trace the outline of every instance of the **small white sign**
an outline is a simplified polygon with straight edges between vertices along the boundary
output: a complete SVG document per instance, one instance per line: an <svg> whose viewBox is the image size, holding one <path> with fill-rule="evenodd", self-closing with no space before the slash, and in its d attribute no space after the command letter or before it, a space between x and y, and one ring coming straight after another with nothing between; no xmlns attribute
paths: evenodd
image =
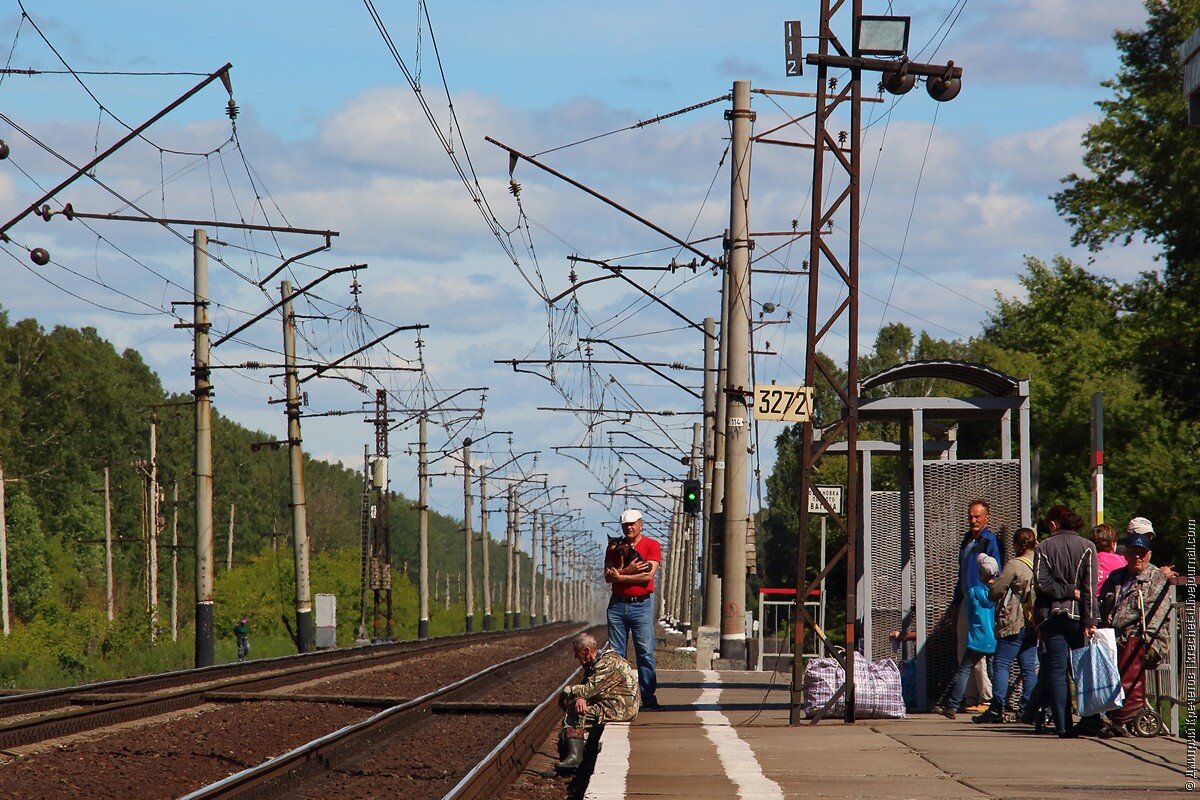
<svg viewBox="0 0 1200 800"><path fill-rule="evenodd" d="M843 510L843 487L839 485L816 486L816 488L837 514L841 514ZM825 507L819 500L815 494L810 490L808 501L808 510L810 514L824 514L828 513Z"/></svg>
<svg viewBox="0 0 1200 800"><path fill-rule="evenodd" d="M760 420L775 420L795 422L807 422L811 420L812 388L801 386L782 386L771 384L755 386L754 416Z"/></svg>

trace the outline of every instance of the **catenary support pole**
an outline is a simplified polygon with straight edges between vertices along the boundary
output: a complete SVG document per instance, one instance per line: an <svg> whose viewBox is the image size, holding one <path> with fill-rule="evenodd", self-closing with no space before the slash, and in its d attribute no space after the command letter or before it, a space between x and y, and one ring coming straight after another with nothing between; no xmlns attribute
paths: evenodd
<svg viewBox="0 0 1200 800"><path fill-rule="evenodd" d="M427 418L423 413L419 419L418 482L419 550L419 602L418 639L427 639L429 634L429 613L428 514L428 489Z"/></svg>
<svg viewBox="0 0 1200 800"><path fill-rule="evenodd" d="M471 465L470 450L471 438L464 439L462 451L464 475L463 492L465 553L465 631L471 634L474 630L474 571L473 564L474 536L472 526L472 501L471 482L473 471Z"/></svg>
<svg viewBox="0 0 1200 800"><path fill-rule="evenodd" d="M1098 525L1104 522L1104 447L1103 441L1104 423L1104 395L1100 391L1092 394L1091 403L1092 477L1092 513L1093 525Z"/></svg>
<svg viewBox="0 0 1200 800"><path fill-rule="evenodd" d="M702 507L704 543L701 583L702 600L701 625L715 627L720 626L720 582L713 564L713 544L714 526L713 522L715 485L714 480L717 369L715 345L715 322L712 316L704 319L704 369L703 396L704 421L703 488Z"/></svg>
<svg viewBox="0 0 1200 800"><path fill-rule="evenodd" d="M490 555L491 542L488 530L488 521L486 469L485 463L479 466L480 490L480 535L482 547L481 559L482 563L482 580L483 630L487 632L492 630L492 597Z"/></svg>
<svg viewBox="0 0 1200 800"><path fill-rule="evenodd" d="M750 108L750 82L735 81L733 87L729 256L728 370L724 391L726 399L724 522L725 526L722 594L721 655L727 659L745 660L747 651L745 628L746 556L748 496L748 432L747 394L750 390L748 368L750 312L749 281L749 251L750 247L748 215L750 160L750 130L753 113Z"/></svg>
<svg viewBox="0 0 1200 800"><path fill-rule="evenodd" d="M549 535L543 514L541 544L542 548L541 557L542 574L541 587L542 591L541 602L541 622L544 626L548 621L549 588L548 585L549 554L548 541Z"/></svg>
<svg viewBox="0 0 1200 800"><path fill-rule="evenodd" d="M232 502L230 506L227 545L227 572L231 570L233 565L234 542L236 526L236 504Z"/></svg>
<svg viewBox="0 0 1200 800"><path fill-rule="evenodd" d="M110 467L104 466L104 490L105 560L106 590L106 607L107 617L110 622L115 619L115 596L113 582L112 543L111 490Z"/></svg>
<svg viewBox="0 0 1200 800"><path fill-rule="evenodd" d="M178 596L179 592L178 565L179 548L178 533L178 513L179 499L178 484L176 480L173 484L172 493L172 555L171 578L171 631L172 641L178 641ZM110 520L106 520L106 540L111 543L111 533ZM111 571L111 559L108 566L110 573ZM111 573L108 582L111 588ZM111 557L111 544L110 549L110 559Z"/></svg>
<svg viewBox="0 0 1200 800"><path fill-rule="evenodd" d="M513 560L514 534L516 522L514 500L514 487L510 484L506 492L507 509L506 554L505 612L504 621L504 629L509 630L513 628L513 590L514 586L513 575Z"/></svg>
<svg viewBox="0 0 1200 800"><path fill-rule="evenodd" d="M295 320L293 308L293 288L289 280L281 283L283 319L288 442L291 480L291 502L296 588L295 600L297 647L299 652L312 652L315 648L309 564L310 552L307 525L300 418L301 410L295 340Z"/></svg>
<svg viewBox="0 0 1200 800"><path fill-rule="evenodd" d="M2 623L2 632L5 637L10 636L9 592L8 579L8 552L4 479L2 466L0 466L0 623Z"/></svg>
<svg viewBox="0 0 1200 800"><path fill-rule="evenodd" d="M149 618L151 645L156 644L158 635L159 576L158 563L159 513L159 491L157 469L157 412L152 410L149 440L150 448L148 486L148 537L147 550L149 573Z"/></svg>
<svg viewBox="0 0 1200 800"><path fill-rule="evenodd" d="M212 386L210 379L209 350L207 231L195 228L193 245L194 277L194 384L195 456L194 465L195 487L195 588L196 596L194 661L196 668L210 666L214 663L213 619L214 585L213 522L212 508L213 498L211 398Z"/></svg>
<svg viewBox="0 0 1200 800"><path fill-rule="evenodd" d="M538 511L533 511L531 528L529 605L529 625L533 628L537 623L537 604L538 600L537 583L538 562L537 557L537 543L539 516Z"/></svg>

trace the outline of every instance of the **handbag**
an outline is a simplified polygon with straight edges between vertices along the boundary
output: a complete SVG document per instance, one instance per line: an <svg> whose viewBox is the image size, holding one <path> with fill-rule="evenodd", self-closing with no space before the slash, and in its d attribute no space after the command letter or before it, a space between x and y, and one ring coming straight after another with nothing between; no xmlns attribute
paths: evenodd
<svg viewBox="0 0 1200 800"><path fill-rule="evenodd" d="M1097 629L1089 642L1080 648L1072 650L1070 654L1078 713L1082 716L1091 716L1118 709L1123 706L1125 697L1117 664L1115 634L1112 629Z"/></svg>

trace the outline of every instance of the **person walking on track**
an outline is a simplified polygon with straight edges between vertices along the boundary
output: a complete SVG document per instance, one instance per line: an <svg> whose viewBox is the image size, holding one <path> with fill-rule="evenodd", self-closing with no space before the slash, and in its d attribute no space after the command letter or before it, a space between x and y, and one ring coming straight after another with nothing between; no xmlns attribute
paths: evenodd
<svg viewBox="0 0 1200 800"><path fill-rule="evenodd" d="M655 661L654 656L654 578L658 571L661 558L660 543L642 534L643 520L641 510L630 509L623 512L620 518L621 528L626 540L649 566L645 569L634 574L624 574L616 568L605 567L604 580L612 585L612 593L607 609L608 641L611 648L622 658L627 657L627 637L632 634L638 671L638 679L641 695L641 709L657 710Z"/></svg>

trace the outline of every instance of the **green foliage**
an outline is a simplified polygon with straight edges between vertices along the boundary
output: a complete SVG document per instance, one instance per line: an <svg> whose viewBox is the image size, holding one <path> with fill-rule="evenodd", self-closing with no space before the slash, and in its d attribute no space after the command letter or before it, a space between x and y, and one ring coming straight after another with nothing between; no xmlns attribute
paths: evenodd
<svg viewBox="0 0 1200 800"><path fill-rule="evenodd" d="M1200 0L1146 0L1148 18L1145 30L1118 31L1114 37L1121 56L1121 68L1115 78L1102 84L1114 94L1098 103L1102 116L1084 134L1086 177L1073 173L1064 179L1066 187L1054 197L1058 210L1074 228L1073 242L1096 250L1115 240L1127 244L1139 236L1161 247L1166 266L1162 274L1147 274L1130 295L1130 310L1142 310L1148 320L1136 352L1146 381L1163 389L1164 394L1186 417L1200 417L1200 404L1194 403L1200 372L1200 328L1194 324L1194 310L1200 302L1200 227L1195 224L1200 201L1200 131L1189 128L1181 84L1180 45L1200 24Z"/></svg>
<svg viewBox="0 0 1200 800"><path fill-rule="evenodd" d="M24 492L7 493L7 521L8 563L11 611L17 619L28 621L37 613L50 589L50 568L46 545L37 511L32 502Z"/></svg>

